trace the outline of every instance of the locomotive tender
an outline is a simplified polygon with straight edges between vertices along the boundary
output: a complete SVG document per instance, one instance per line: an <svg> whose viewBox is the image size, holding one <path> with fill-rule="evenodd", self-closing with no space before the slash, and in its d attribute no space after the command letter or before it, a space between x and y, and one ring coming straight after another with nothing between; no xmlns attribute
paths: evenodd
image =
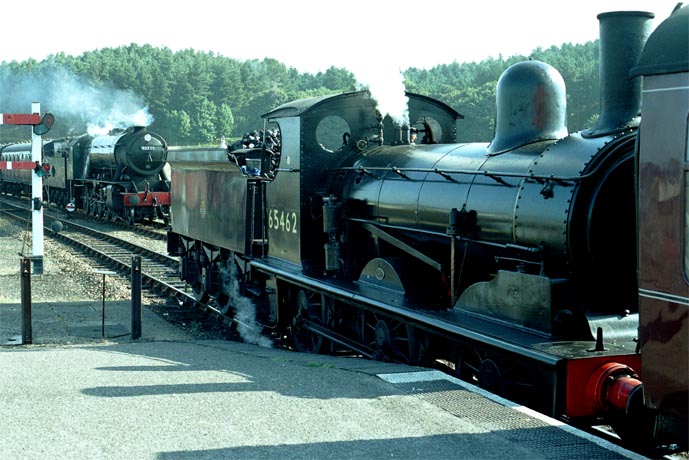
<svg viewBox="0 0 689 460"><path fill-rule="evenodd" d="M48 191L48 200L62 206L72 203L89 214L113 220L121 220L131 224L145 219L167 219L169 212L169 180L165 171L168 147L166 142L160 135L150 132L144 127L132 127L125 129L114 129L108 135L96 136L85 135L45 141L42 148L43 161L51 166L51 174L42 180ZM31 171L18 171L4 171L0 177L2 192L18 195L30 195L31 181ZM31 142L0 146L0 159L12 161L31 161Z"/></svg>
<svg viewBox="0 0 689 460"><path fill-rule="evenodd" d="M264 115L267 126L280 132L280 144L230 152L224 149L174 151L169 157L172 179L169 253L181 256L181 276L198 294L231 314L250 300L265 334L305 352L351 351L364 356L430 366L443 363L461 378L575 425L611 424L629 445L645 447L662 443L687 444L688 315L686 190L688 84L687 31L689 7L683 7L650 34L650 12L612 12L599 15L601 34L601 113L596 126L573 134L566 131L566 91L559 72L544 62L527 61L510 66L498 80L496 131L491 143L456 144L456 129L462 116L443 102L408 92L409 125L382 116L368 91L306 99L285 104ZM646 90L640 118L642 74Z"/></svg>

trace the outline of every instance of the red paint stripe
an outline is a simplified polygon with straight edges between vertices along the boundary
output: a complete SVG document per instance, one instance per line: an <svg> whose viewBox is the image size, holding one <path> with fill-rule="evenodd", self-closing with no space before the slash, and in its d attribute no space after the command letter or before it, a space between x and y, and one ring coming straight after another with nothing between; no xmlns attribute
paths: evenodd
<svg viewBox="0 0 689 460"><path fill-rule="evenodd" d="M29 161L0 161L0 170L31 170L36 167L36 163Z"/></svg>
<svg viewBox="0 0 689 460"><path fill-rule="evenodd" d="M41 120L41 116L37 113L31 114L7 114L3 113L2 116L2 124L25 125L35 125L40 124Z"/></svg>

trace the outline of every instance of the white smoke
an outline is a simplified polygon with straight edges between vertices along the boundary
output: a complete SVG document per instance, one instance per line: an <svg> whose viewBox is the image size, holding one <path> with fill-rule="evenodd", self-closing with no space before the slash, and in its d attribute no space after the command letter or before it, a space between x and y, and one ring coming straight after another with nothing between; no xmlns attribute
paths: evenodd
<svg viewBox="0 0 689 460"><path fill-rule="evenodd" d="M96 122L87 122L87 133L93 136L104 135L108 133L113 129L118 128L126 128L130 126L147 126L151 124L153 120L152 116L148 113L147 108L141 109L133 113L122 113L119 108L115 107L109 113L109 118Z"/></svg>
<svg viewBox="0 0 689 460"><path fill-rule="evenodd" d="M404 77L401 70L387 69L383 69L379 66L365 66L360 69L353 71L358 83L364 87L368 88L373 98L378 103L378 109L383 116L388 115L396 122L402 124L409 124L408 98L405 93Z"/></svg>
<svg viewBox="0 0 689 460"><path fill-rule="evenodd" d="M228 299L227 304L229 310L234 309L234 319L237 324L237 330L243 340L248 343L268 348L272 348L272 341L261 334L262 326L256 322L256 307L252 300L240 294L237 268L231 259L227 264L221 267L221 275L223 283L223 293L227 295Z"/></svg>
<svg viewBox="0 0 689 460"><path fill-rule="evenodd" d="M72 73L62 67L54 66L47 66L32 74L11 75L7 70L0 78L0 112L11 113L25 113L30 109L33 102L40 102L42 113L51 112L55 117L55 123L70 134L80 134L87 130L90 134L103 134L114 128L124 128L135 125L140 126L149 126L153 121L153 117L149 114L142 98L132 91L113 88L103 84L96 84Z"/></svg>

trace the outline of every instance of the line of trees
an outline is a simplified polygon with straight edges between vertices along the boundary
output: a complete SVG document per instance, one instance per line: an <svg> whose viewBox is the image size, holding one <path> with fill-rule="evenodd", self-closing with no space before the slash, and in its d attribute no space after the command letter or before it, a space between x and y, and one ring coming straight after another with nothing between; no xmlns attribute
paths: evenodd
<svg viewBox="0 0 689 460"><path fill-rule="evenodd" d="M4 62L0 65L0 106L3 112L9 113L8 106L16 105L13 95L25 94L28 81L49 81L57 73L73 75L96 91L108 89L138 95L153 119L149 129L163 135L170 145L214 144L224 137L229 141L260 127L262 114L281 104L296 99L359 89L355 75L343 68L333 67L317 74L301 73L273 59L242 61L210 53L187 50L174 52L169 49L133 44L128 46L101 49L76 56L61 54L53 55L42 61ZM568 86L568 127L571 133L592 125L598 113L598 40L579 45L567 44L545 50L538 48L529 56L489 59L480 62L444 64L427 70L408 68L403 74L407 90L437 98L466 116L460 125L459 140L463 142L487 141L493 138L496 84L501 74L510 65L529 58L547 62L559 70ZM68 105L51 92L51 84L45 83L42 88L51 104L46 108L56 116L56 125L50 137L57 137L85 130L85 116L63 110ZM82 96L70 95L88 105L90 92ZM4 143L10 136L27 137L18 132L14 134L1 133ZM28 109L31 100L21 102ZM90 117L99 112L91 108ZM114 104L120 95L110 98Z"/></svg>

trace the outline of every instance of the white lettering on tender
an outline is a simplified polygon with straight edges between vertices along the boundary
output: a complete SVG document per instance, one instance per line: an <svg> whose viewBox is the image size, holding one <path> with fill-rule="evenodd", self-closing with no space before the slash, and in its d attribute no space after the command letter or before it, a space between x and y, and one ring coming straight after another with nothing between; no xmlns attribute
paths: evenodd
<svg viewBox="0 0 689 460"><path fill-rule="evenodd" d="M279 210L274 208L269 210L268 215L268 228L289 233L298 234L297 226L297 214L295 211Z"/></svg>

